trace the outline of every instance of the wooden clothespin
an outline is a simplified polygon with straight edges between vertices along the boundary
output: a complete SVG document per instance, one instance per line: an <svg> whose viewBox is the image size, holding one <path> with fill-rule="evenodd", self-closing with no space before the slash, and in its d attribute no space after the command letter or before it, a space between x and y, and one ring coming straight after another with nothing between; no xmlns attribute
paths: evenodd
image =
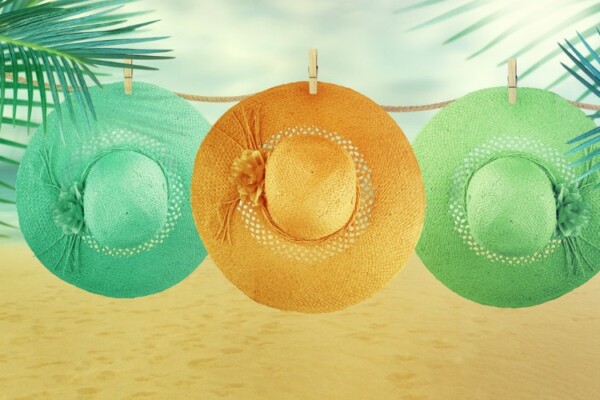
<svg viewBox="0 0 600 400"><path fill-rule="evenodd" d="M317 49L309 49L308 57L309 61L308 69L309 83L309 94L317 94L317 86L318 72Z"/></svg>
<svg viewBox="0 0 600 400"><path fill-rule="evenodd" d="M125 68L123 69L124 81L124 91L126 95L131 95L133 92L133 69L131 68ZM128 64L132 64L132 59L126 59L125 58L124 63Z"/></svg>
<svg viewBox="0 0 600 400"><path fill-rule="evenodd" d="M510 104L515 104L517 101L517 83L518 79L517 70L517 62L516 58L508 58L508 99Z"/></svg>

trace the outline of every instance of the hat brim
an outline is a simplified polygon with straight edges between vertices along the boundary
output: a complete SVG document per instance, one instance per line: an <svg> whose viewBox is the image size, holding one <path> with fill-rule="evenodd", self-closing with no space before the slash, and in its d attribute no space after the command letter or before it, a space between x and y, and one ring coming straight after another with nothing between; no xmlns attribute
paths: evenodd
<svg viewBox="0 0 600 400"><path fill-rule="evenodd" d="M357 92L340 86L320 82L317 95L309 95L307 82L298 82L273 88L244 100L224 114L213 127L202 144L196 159L192 185L192 206L197 226L210 255L227 278L248 296L258 302L274 308L303 312L328 312L344 308L368 298L388 283L399 271L413 251L421 229L424 211L424 193L418 164L407 139L394 120L375 103ZM251 119L258 116L260 129L258 133L261 143L265 143L276 134L297 126L313 126L329 132L335 132L358 148L371 169L371 179L375 190L374 201L368 227L348 248L319 261L293 258L257 241L245 225L239 212L234 213L229 226L230 241L222 241L216 237L222 222L222 205L236 196L236 187L228 181L232 162L241 155L240 145L245 143L242 120L244 115ZM259 221L266 226L263 216L258 214Z"/></svg>
<svg viewBox="0 0 600 400"><path fill-rule="evenodd" d="M538 89L520 88L516 105L508 102L506 88L491 88L472 93L454 102L436 114L416 137L413 146L421 167L426 191L427 207L424 228L417 247L417 253L427 268L446 286L463 297L482 304L500 307L522 307L536 305L556 298L576 288L596 274L583 266L581 271L571 271L562 245L541 260L523 265L505 265L501 262L492 262L470 249L455 231L449 208L452 176L463 163L469 151L488 142L491 138L524 138L538 141L555 150L562 157L570 148L566 142L576 136L594 128L594 124L582 111L555 94ZM600 237L600 191L586 191L581 194L591 207L591 222L585 227L581 236L591 243L598 244ZM596 269L600 259L600 254L590 246L585 246L585 255ZM574 171L577 176L581 174L583 166L578 166ZM576 160L576 155L567 159L567 164Z"/></svg>
<svg viewBox="0 0 600 400"><path fill-rule="evenodd" d="M110 297L129 298L143 296L163 291L179 282L191 273L205 258L206 251L195 228L188 199L188 194L194 157L202 139L210 127L207 121L189 104L171 92L149 84L136 82L133 95L125 95L122 82L89 89L98 120L91 122L91 129L85 129L86 122L74 96L71 100L76 110L76 124L72 122L63 102L64 136L60 132L60 124L56 111L49 114L46 134L40 128L33 137L23 158L17 177L17 204L20 225L25 239L38 259L53 273L65 281L90 292ZM49 186L45 174L44 153L50 156L49 163L60 185L68 185L77 180L95 154L86 154L81 150L89 147L91 142L104 149L123 146L146 148L148 154L154 154L158 157L168 157L169 162L163 166L178 179L183 197L180 203L180 214L164 240L151 248L130 256L112 255L96 250L82 240L78 247L79 262L74 267L63 266L67 238L53 220L53 206L57 199L57 191ZM158 143L160 148L148 150L150 143ZM129 135L136 135L134 140Z"/></svg>

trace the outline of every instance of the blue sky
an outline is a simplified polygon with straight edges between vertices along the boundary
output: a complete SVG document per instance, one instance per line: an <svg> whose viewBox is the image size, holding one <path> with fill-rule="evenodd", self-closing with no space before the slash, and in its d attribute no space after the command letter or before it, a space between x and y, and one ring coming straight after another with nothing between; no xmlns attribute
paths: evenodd
<svg viewBox="0 0 600 400"><path fill-rule="evenodd" d="M278 84L307 79L307 49L315 46L319 51L319 79L351 87L383 104L413 105L440 101L457 97L478 89L506 85L506 68L497 66L498 62L509 57L528 39L540 38L540 44L518 58L519 69L523 70L548 52L557 48L556 43L593 23L584 18L549 36L547 31L565 20L567 16L598 2L591 0L574 1L556 0L526 2L513 0L482 2L481 6L461 16L424 29L409 31L411 27L471 1L445 0L438 5L407 13L396 13L399 9L416 2L391 0L181 0L142 0L127 6L128 10L155 10L151 15L143 17L162 20L148 28L147 33L171 36L166 40L151 45L171 48L176 59L154 63L160 70L156 72L136 72L133 80L147 81L175 91L212 95L235 95L256 92ZM522 86L544 87L564 71L557 61L553 61L518 83ZM392 114L411 141L434 112L420 112L408 114ZM458 31L493 12L504 13L502 18L462 40L446 45L441 43ZM473 60L466 60L467 56L511 25L522 20L503 44ZM196 104L196 108L213 123L231 104ZM573 79L568 79L554 90L566 97L575 98L581 91L581 86ZM14 207L2 207L0 217L15 220ZM0 175L10 180L15 170L2 167ZM12 130L2 127L2 136L13 136ZM106 82L121 79L118 72L111 77L105 78ZM15 150L11 155L20 157Z"/></svg>

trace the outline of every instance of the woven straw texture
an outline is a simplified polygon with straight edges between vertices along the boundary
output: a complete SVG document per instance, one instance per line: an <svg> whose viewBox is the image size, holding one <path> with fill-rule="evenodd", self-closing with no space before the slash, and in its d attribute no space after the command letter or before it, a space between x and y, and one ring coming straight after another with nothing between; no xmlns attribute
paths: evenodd
<svg viewBox="0 0 600 400"><path fill-rule="evenodd" d="M248 296L258 302L274 308L310 313L335 311L362 301L377 292L397 274L413 250L421 230L425 205L421 176L416 159L402 131L380 106L355 91L335 85L320 82L318 95L309 95L306 81L273 88L244 100L224 114L207 135L197 156L192 184L192 208L198 229L211 256L227 278ZM259 145L269 150L273 158L266 161L266 208L287 234L294 230L295 237L316 238L339 227L356 206L354 222L341 229L341 234L319 243L294 243L271 229L266 217L250 202L239 202L228 223L229 240L221 240L216 236L223 224L224 204L237 196L236 186L229 181L232 164L246 147L248 127L253 131ZM344 152L351 154L355 170L349 178L347 157ZM307 213L303 226L299 221L299 209ZM337 145L332 148L322 142L324 138ZM361 193L356 193L357 182ZM303 137L313 138L308 142Z"/></svg>
<svg viewBox="0 0 600 400"><path fill-rule="evenodd" d="M38 259L53 273L65 281L90 292L112 297L127 298L149 295L169 288L188 276L207 255L194 225L188 197L194 157L202 139L210 128L208 122L189 104L172 93L153 85L136 82L133 95L125 95L122 82L89 89L98 117L88 130L78 102L72 99L77 118L74 125L67 116L64 120L64 135L61 135L59 121L55 112L49 114L47 134L40 130L36 132L23 158L17 179L17 203L20 225L26 240ZM65 235L52 216L59 192L51 184L50 175L61 188L84 180L84 214L90 224L77 235ZM81 240L72 253L79 255L79 261L65 266L69 237L78 236ZM63 111L68 105L63 102Z"/></svg>
<svg viewBox="0 0 600 400"><path fill-rule="evenodd" d="M583 112L557 95L538 89L520 88L517 104L509 104L505 88L491 88L472 93L441 110L419 133L413 146L421 167L426 190L427 206L424 230L417 246L417 252L424 264L445 285L463 297L482 304L500 307L523 307L539 304L556 298L576 288L596 274L600 253L589 245L582 245L583 254L591 262L591 268L580 266L576 271L570 268L564 246L550 238L556 222L556 210L549 194L548 176L569 181L583 172L583 165L571 169L568 164L577 158L577 154L566 160L563 155L571 148L565 143L571 138L593 128L594 124ZM453 206L452 195L458 171L471 168L475 160L493 156L512 154L510 158L498 158L476 171L468 187L466 200L469 215L464 215ZM583 229L582 238L597 246L600 242L599 191L582 191L585 202L591 206L591 220ZM467 221L477 227L471 227L472 237L467 237L461 221ZM546 248L529 257L524 253L537 251L544 241L548 242ZM487 245L487 250L479 248L476 237ZM491 249L505 254L505 258L497 257Z"/></svg>

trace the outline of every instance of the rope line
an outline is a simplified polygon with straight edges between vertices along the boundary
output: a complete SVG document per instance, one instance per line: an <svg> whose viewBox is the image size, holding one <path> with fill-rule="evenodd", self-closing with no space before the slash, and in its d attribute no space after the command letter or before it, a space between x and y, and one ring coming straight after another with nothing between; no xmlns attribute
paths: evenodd
<svg viewBox="0 0 600 400"><path fill-rule="evenodd" d="M177 96L189 101L212 103L223 103L238 102L252 96L253 94L233 96L206 96L186 93L174 92ZM435 103L420 105L403 106L397 105L381 105L382 109L387 112L415 112L439 109L443 108L456 100L455 99ZM595 111L600 111L600 104L592 104L569 100L566 101L581 109ZM22 77L18 77L18 82L28 84L27 79ZM7 72L6 77L11 80L13 79L13 75ZM33 86L39 86L38 81L33 81ZM58 90L62 90L61 85L54 85ZM74 88L67 86L68 91L72 92ZM50 85L46 83L45 88L50 90Z"/></svg>
<svg viewBox="0 0 600 400"><path fill-rule="evenodd" d="M252 96L253 94L246 95L232 96L206 96L175 92L176 95L186 100L199 102L220 103L237 102Z"/></svg>
<svg viewBox="0 0 600 400"><path fill-rule="evenodd" d="M216 103L238 102L251 96L254 94L233 96L207 96L184 93L175 92L176 95L189 101ZM457 99L452 99L450 100L429 104L419 105L402 106L398 105L380 105L384 111L391 112L415 112L439 109L445 107ZM600 105L580 102L571 100L566 100L570 103L581 109L596 111L600 111Z"/></svg>

